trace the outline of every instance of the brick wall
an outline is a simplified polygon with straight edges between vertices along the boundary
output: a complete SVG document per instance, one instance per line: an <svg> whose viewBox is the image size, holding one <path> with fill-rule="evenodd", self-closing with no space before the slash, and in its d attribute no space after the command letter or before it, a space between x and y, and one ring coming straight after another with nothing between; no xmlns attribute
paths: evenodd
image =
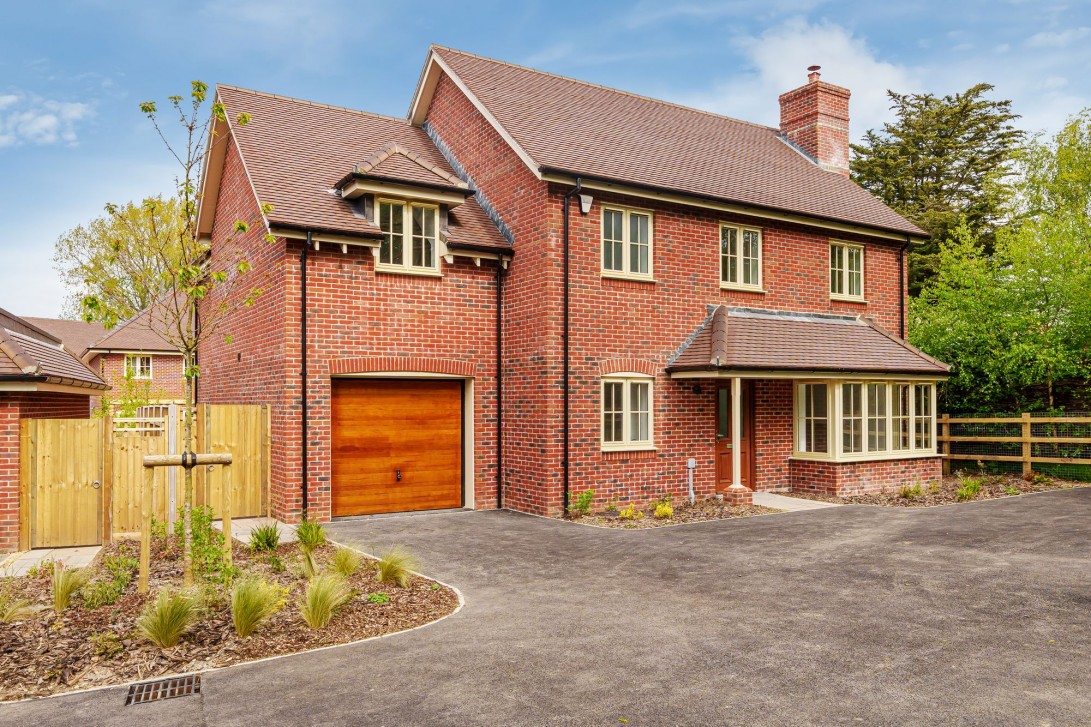
<svg viewBox="0 0 1091 727"><path fill-rule="evenodd" d="M89 397L85 395L50 393L0 393L0 552L9 552L17 549L19 537L19 470L20 464L19 441L20 420L26 418L87 418L89 414Z"/></svg>
<svg viewBox="0 0 1091 727"><path fill-rule="evenodd" d="M185 396L185 384L183 358L179 355L151 354L152 358L152 377L150 385L150 399L155 400L182 400ZM126 354L118 353L98 355L97 369L104 380L115 389L124 385Z"/></svg>
<svg viewBox="0 0 1091 727"><path fill-rule="evenodd" d="M916 459L839 463L804 460L791 460L793 490L833 495L848 495L875 492L918 483L922 484L941 479L942 475L942 459L938 457L927 457Z"/></svg>

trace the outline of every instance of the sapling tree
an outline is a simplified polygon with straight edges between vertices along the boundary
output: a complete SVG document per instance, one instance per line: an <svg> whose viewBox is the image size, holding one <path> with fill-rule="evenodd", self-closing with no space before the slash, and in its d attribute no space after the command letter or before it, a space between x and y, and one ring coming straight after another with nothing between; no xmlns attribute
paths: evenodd
<svg viewBox="0 0 1091 727"><path fill-rule="evenodd" d="M149 309L149 327L158 337L182 354L185 379L185 404L182 429L184 453L193 454L193 416L195 409L195 380L199 374L196 356L202 342L227 332L220 330L235 310L251 305L262 292L261 279L256 279L244 254L246 248L231 239L248 234L255 224L267 229L263 219L272 208L261 204L261 220L234 220L233 228L212 253L210 242L199 237L196 216L200 200L199 179L201 163L212 146L227 143L227 137L217 134L217 122L227 122L227 111L219 101L213 101L209 113L207 84L193 80L188 96L168 96L170 113L178 125L162 125L156 102L141 103L140 109L150 121L178 168L175 177L177 206L174 216L162 214L166 202L152 196L141 203L146 215L132 215L129 210L112 204L105 206L112 225L129 239L141 239L140 245L118 245L112 262L126 285L88 287L81 306L85 319L102 321L109 329L131 312L131 289L155 290L155 298ZM184 469L183 522L184 585L193 584L192 539L193 474L191 466ZM250 123L250 115L240 114L230 120L236 127ZM266 242L275 239L266 233Z"/></svg>

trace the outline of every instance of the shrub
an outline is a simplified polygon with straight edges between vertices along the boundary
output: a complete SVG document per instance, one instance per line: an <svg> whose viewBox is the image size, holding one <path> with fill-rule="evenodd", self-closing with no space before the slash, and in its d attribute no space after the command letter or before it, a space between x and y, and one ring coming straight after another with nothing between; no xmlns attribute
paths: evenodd
<svg viewBox="0 0 1091 727"><path fill-rule="evenodd" d="M673 508L670 503L662 502L658 502L655 507L654 516L657 519L670 519L673 515Z"/></svg>
<svg viewBox="0 0 1091 727"><path fill-rule="evenodd" d="M120 596L126 584L115 579L109 580L97 580L84 587L81 592L85 606L90 609L96 609L106 605L113 605Z"/></svg>
<svg viewBox="0 0 1091 727"><path fill-rule="evenodd" d="M332 563L333 570L345 578L351 577L358 569L362 560L360 554L348 548L340 547L335 551Z"/></svg>
<svg viewBox="0 0 1091 727"><path fill-rule="evenodd" d="M343 578L336 574L322 574L314 577L310 582L304 594L300 609L301 616L310 628L316 630L327 626L333 615L351 599L352 594Z"/></svg>
<svg viewBox="0 0 1091 727"><path fill-rule="evenodd" d="M594 489L587 489L577 495L574 501L569 506L569 513L572 515L584 516L590 513L594 497Z"/></svg>
<svg viewBox="0 0 1091 727"><path fill-rule="evenodd" d="M400 545L395 545L386 551L381 557L378 563L378 581L388 583L392 582L401 587L407 586L411 576L411 571L417 570L420 566L419 560Z"/></svg>
<svg viewBox="0 0 1091 727"><path fill-rule="evenodd" d="M249 546L252 551L264 552L275 551L279 544L280 536L278 525L274 522L269 524L262 525L252 530L250 535Z"/></svg>
<svg viewBox="0 0 1091 727"><path fill-rule="evenodd" d="M155 601L149 602L137 622L137 632L161 648L169 648L175 646L181 637L193 624L198 618L200 611L199 600L192 595L183 591L177 593L165 588L160 590Z"/></svg>
<svg viewBox="0 0 1091 727"><path fill-rule="evenodd" d="M326 540L326 534L325 529L321 524L314 521L304 519L297 527L296 534L300 548L304 551L314 552L318 548L325 544Z"/></svg>
<svg viewBox="0 0 1091 727"><path fill-rule="evenodd" d="M638 520L643 518L644 514L642 511L636 509L635 504L631 503L628 506L620 510L618 517L623 520Z"/></svg>
<svg viewBox="0 0 1091 727"><path fill-rule="evenodd" d="M368 599L369 603L380 605L388 603L390 599L389 595L381 592L378 592L369 594Z"/></svg>
<svg viewBox="0 0 1091 727"><path fill-rule="evenodd" d="M267 560L267 562L271 569L275 573L283 573L286 569L283 561L278 555L270 555Z"/></svg>
<svg viewBox="0 0 1091 727"><path fill-rule="evenodd" d="M167 522L159 520L154 514L151 516L150 535L153 540L165 540L168 533L168 527Z"/></svg>
<svg viewBox="0 0 1091 727"><path fill-rule="evenodd" d="M231 609L233 625L240 638L247 638L266 620L282 607L285 601L285 591L280 587L258 578L245 578L236 582L231 592Z"/></svg>
<svg viewBox="0 0 1091 727"><path fill-rule="evenodd" d="M923 490L920 483L917 483L911 486L909 485L903 485L899 491L899 497L903 499L910 500L917 499L923 495Z"/></svg>
<svg viewBox="0 0 1091 727"><path fill-rule="evenodd" d="M1033 484L1043 486L1049 486L1053 484L1053 479L1049 476L1040 472L1031 472L1028 477L1025 478Z"/></svg>
<svg viewBox="0 0 1091 727"><path fill-rule="evenodd" d="M130 582L133 574L139 568L139 561L135 558L130 556L128 550L122 545L117 555L107 556L103 559L102 566L112 575L114 579L123 580L127 583Z"/></svg>
<svg viewBox="0 0 1091 727"><path fill-rule="evenodd" d="M59 614L69 606L73 595L87 583L90 573L85 569L79 569L71 570L64 567L62 563L57 563L52 570L52 590L54 610Z"/></svg>
<svg viewBox="0 0 1091 727"><path fill-rule="evenodd" d="M89 639L95 654L103 658L110 659L120 654L125 649L117 634L111 631L105 631L99 633L93 634Z"/></svg>
<svg viewBox="0 0 1091 727"><path fill-rule="evenodd" d="M1010 485L1006 485L1003 489L1004 494L1009 495L1017 495L1021 494L1021 490L1016 487Z"/></svg>
<svg viewBox="0 0 1091 727"><path fill-rule="evenodd" d="M213 511L211 507L203 506L192 508L191 513L192 535L192 554L195 574L204 580L225 583L229 582L236 572L235 568L227 564L224 555L224 534L213 527ZM181 542L184 528L184 519L180 513L175 525L175 535Z"/></svg>
<svg viewBox="0 0 1091 727"><path fill-rule="evenodd" d="M5 592L0 591L0 623L14 622L23 620L32 616L35 610L30 600L20 598L16 598Z"/></svg>
<svg viewBox="0 0 1091 727"><path fill-rule="evenodd" d="M610 513L618 513L618 506L616 501L611 500L606 504L605 508L605 512Z"/></svg>
<svg viewBox="0 0 1091 727"><path fill-rule="evenodd" d="M962 479L959 487L956 492L956 498L960 501L965 501L973 499L978 496L984 483L982 479L967 477Z"/></svg>

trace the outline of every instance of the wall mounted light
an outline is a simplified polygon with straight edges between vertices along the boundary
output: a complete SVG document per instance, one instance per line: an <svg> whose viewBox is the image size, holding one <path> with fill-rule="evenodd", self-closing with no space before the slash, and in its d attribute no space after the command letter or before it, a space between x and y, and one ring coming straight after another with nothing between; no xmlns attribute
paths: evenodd
<svg viewBox="0 0 1091 727"><path fill-rule="evenodd" d="M579 194L580 202L580 208L581 214L586 215L589 213L593 202L593 196L586 194Z"/></svg>

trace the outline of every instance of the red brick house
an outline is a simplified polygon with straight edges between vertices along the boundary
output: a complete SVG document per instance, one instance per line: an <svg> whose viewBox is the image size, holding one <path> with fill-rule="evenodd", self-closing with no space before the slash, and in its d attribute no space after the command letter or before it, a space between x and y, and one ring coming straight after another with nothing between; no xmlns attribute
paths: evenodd
<svg viewBox="0 0 1091 727"><path fill-rule="evenodd" d="M0 552L15 550L19 542L20 442L20 421L24 419L59 418L88 418L90 409L89 398L108 388L105 382L90 369L56 337L37 326L0 309Z"/></svg>
<svg viewBox="0 0 1091 727"><path fill-rule="evenodd" d="M72 351L76 352L84 362L115 389L120 387L129 370L135 382L145 385L150 403L183 402L185 385L182 355L165 342L151 329L150 311L145 311L109 330L104 329L101 324L73 320L25 317L25 320L59 338Z"/></svg>
<svg viewBox="0 0 1091 727"><path fill-rule="evenodd" d="M560 515L572 494L593 488L597 506L685 494L691 466L697 496L719 493L744 502L753 489L805 489L841 493L938 478L934 387L948 369L905 343L905 250L925 234L848 179L848 91L810 76L807 84L780 97L782 128L769 128L438 47L431 48L406 120L226 87L216 90L229 119L221 122L204 170L199 230L211 240L213 262L243 250L267 293L228 323L232 344L218 336L200 351L202 401L273 404L273 499L278 516L295 520L304 508L317 517L466 506ZM260 219L260 202L274 205L261 224L240 238L231 235L235 219ZM229 122L241 112L253 117L244 127Z"/></svg>

